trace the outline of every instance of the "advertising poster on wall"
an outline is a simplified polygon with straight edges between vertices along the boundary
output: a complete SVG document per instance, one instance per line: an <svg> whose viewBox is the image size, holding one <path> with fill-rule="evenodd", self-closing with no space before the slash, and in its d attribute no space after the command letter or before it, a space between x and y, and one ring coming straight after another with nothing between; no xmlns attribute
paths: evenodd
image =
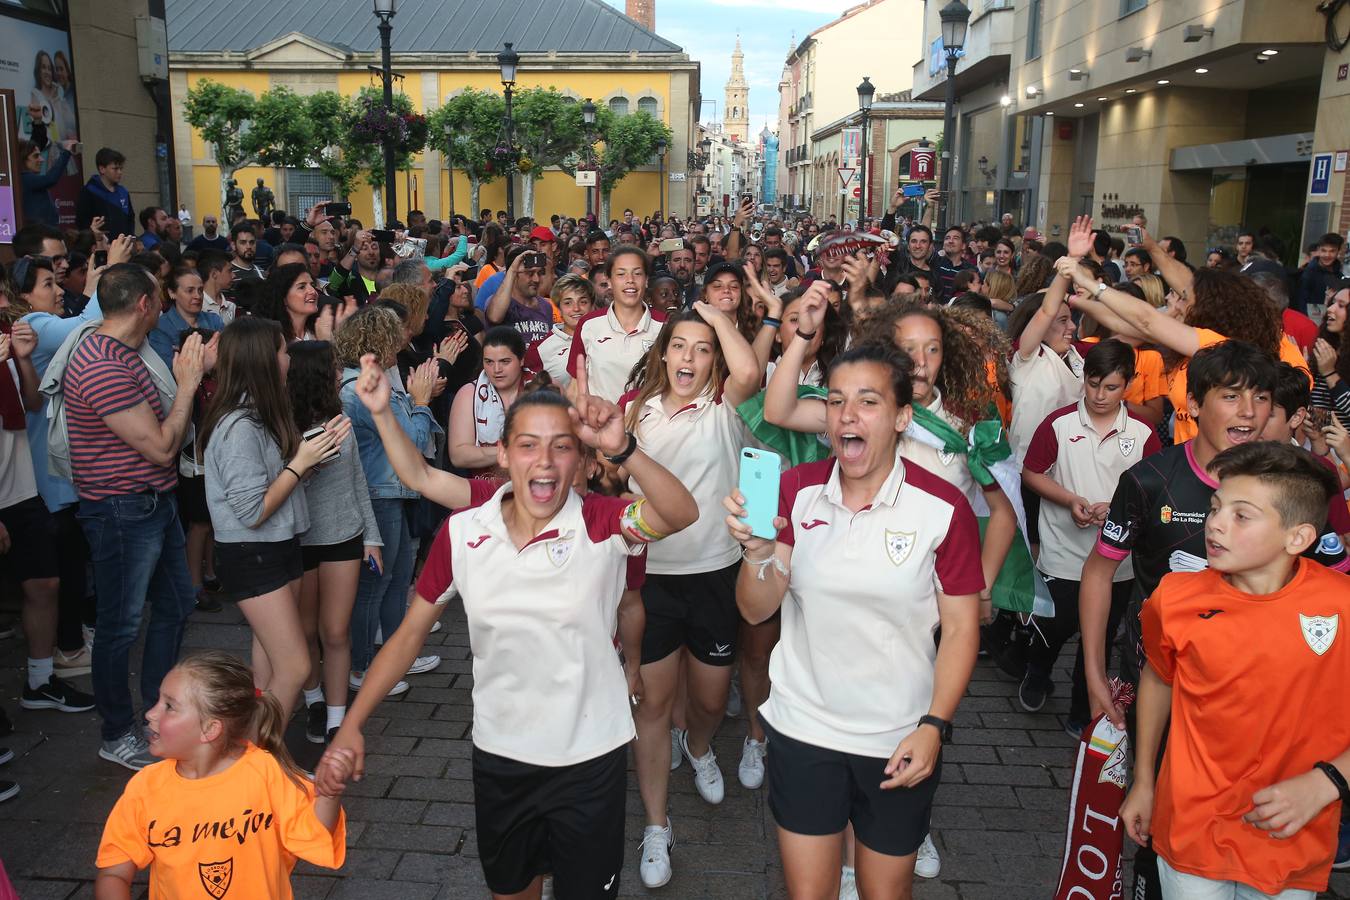
<svg viewBox="0 0 1350 900"><path fill-rule="evenodd" d="M17 127L19 141L37 140L44 145L37 159L25 155L16 161L18 170L14 177L16 192L20 187L20 175L48 175L61 156L63 142L80 141L73 57L67 32L61 29L28 21L9 15L0 3L0 88L13 91L15 105L10 122ZM75 222L76 201L83 183L80 146L76 143L73 154L50 186L38 189L46 190L56 208L60 227L72 227Z"/></svg>

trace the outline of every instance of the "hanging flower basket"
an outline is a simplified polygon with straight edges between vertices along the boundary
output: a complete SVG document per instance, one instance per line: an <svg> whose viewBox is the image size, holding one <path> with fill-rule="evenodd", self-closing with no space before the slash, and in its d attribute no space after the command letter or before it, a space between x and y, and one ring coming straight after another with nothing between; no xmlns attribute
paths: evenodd
<svg viewBox="0 0 1350 900"><path fill-rule="evenodd" d="M399 154L415 153L425 148L429 135L427 120L424 116L414 113L405 114L386 108L380 99L368 96L362 96L356 99L357 111L352 127L352 138L358 143L381 146L388 140Z"/></svg>
<svg viewBox="0 0 1350 900"><path fill-rule="evenodd" d="M522 173L528 173L533 167L532 159L527 156L523 155L517 160L516 169Z"/></svg>

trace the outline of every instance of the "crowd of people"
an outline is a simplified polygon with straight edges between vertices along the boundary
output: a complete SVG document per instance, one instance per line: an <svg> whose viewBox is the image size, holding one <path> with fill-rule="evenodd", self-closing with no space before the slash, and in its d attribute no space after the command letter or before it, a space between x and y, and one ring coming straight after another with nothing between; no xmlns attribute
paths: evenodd
<svg viewBox="0 0 1350 900"><path fill-rule="evenodd" d="M945 744L978 655L1016 679L1022 709L1043 715L1061 648L1080 633L1065 730L1078 739L1097 715L1139 734L1133 787L1120 816L1136 841L1140 896L1312 896L1350 853L1338 830L1350 764L1350 722L1333 714L1350 653L1335 635L1350 598L1344 540L1350 536L1350 345L1343 343L1350 297L1338 236L1326 235L1303 273L1286 272L1274 237L1248 235L1195 270L1178 238L1153 239L1137 219L1122 242L1080 216L1060 244L1013 223L933 226L888 214L853 226L740 208L730 217L514 220L501 211L368 228L330 203L261 221L208 215L188 242L179 218L152 206L131 218L119 152L102 149L77 232L36 221L17 233L0 300L0 566L20 590L28 659L20 707L100 716L99 757L137 772L107 823L98 855L98 897L129 897L136 870L150 867L152 889L219 877L210 841L231 840L235 881L281 898L296 858L335 868L344 862L343 790L366 772L362 728L383 702L441 664L424 646L450 601L463 605L473 661L473 772L477 841L487 887L500 896L614 897L630 839L638 842L637 876L649 889L667 885L679 860L668 791L685 762L702 801L720 805L728 787L712 741L730 717L747 712L736 776L742 790L767 790L791 897L903 897L942 866L930 829ZM188 617L214 613L237 604L253 634L249 667L223 653L179 654ZM742 493L747 458L778 460L769 531L749 524L759 498ZM323 757L302 773L281 738L294 714ZM645 818L641 835L624 834L629 749ZM1137 714L1107 684L1115 646L1121 678L1140 686ZM144 630L137 713L130 655ZM239 842L221 823L243 811ZM90 672L92 695L70 682Z"/></svg>

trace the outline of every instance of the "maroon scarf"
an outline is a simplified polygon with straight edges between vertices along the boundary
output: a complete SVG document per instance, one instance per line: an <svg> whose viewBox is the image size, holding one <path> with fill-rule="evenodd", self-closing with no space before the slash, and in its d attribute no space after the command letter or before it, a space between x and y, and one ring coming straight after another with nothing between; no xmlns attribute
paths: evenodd
<svg viewBox="0 0 1350 900"><path fill-rule="evenodd" d="M3 375L0 379L0 428L6 431L18 431L26 428L25 411L18 384L10 374L9 366L5 362ZM8 324L0 324L0 333L9 335L12 327Z"/></svg>

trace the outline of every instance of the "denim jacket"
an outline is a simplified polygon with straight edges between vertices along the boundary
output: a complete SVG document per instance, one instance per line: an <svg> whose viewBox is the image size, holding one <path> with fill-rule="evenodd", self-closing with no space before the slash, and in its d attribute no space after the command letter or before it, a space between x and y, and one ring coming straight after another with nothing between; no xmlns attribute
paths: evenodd
<svg viewBox="0 0 1350 900"><path fill-rule="evenodd" d="M417 499L420 495L402 484L398 479L386 454L375 424L369 412L356 394L355 381L361 370L355 367L347 367L342 370L340 396L345 414L351 421L371 499ZM432 457L433 437L444 433L427 407L414 405L409 394L395 382L391 395L390 405L400 426L414 444L427 456Z"/></svg>

